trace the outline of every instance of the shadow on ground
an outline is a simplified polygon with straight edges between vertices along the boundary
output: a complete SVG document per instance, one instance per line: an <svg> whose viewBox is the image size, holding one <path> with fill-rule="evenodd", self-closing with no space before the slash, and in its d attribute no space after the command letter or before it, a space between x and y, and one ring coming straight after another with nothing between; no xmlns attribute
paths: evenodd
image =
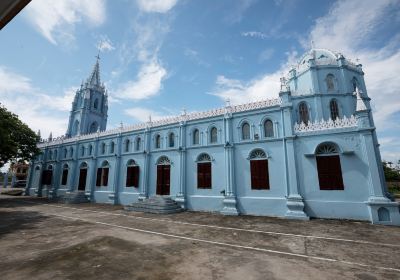
<svg viewBox="0 0 400 280"><path fill-rule="evenodd" d="M36 228L38 224L49 218L36 211L12 211L12 212L0 210L0 239L2 235L3 235L12 233L16 231L35 228Z"/></svg>

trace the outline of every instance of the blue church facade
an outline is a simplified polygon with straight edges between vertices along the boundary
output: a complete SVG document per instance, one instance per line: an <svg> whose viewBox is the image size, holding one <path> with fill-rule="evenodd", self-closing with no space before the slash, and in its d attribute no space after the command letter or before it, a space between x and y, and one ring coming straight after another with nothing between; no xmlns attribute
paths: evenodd
<svg viewBox="0 0 400 280"><path fill-rule="evenodd" d="M28 177L27 193L40 196L61 196L73 192L84 192L89 201L126 205L156 195L170 196L184 208L196 211L214 211L229 215L241 214L275 216L307 220L311 217L364 220L382 224L400 225L399 205L392 200L386 189L377 138L361 65L355 65L338 53L323 49L312 49L304 55L298 64L291 69L287 77L281 79L281 90L274 99L233 106L227 103L225 107L203 112L189 113L184 112L179 116L123 127L105 131L107 118L107 93L100 81L99 64L98 60L89 78L77 92L72 108L66 137L45 141L38 144L43 153L30 163L31 167Z"/></svg>

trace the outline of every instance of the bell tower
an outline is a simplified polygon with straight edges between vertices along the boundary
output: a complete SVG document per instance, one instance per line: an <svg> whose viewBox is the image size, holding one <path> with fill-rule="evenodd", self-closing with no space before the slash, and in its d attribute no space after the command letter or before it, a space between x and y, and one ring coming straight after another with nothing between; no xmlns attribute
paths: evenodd
<svg viewBox="0 0 400 280"><path fill-rule="evenodd" d="M91 133L101 130L100 131L106 130L108 105L108 95L104 85L100 80L100 68L99 64L100 58L97 54L95 64L92 72L87 80L81 84L80 88L76 92L70 113L68 128L66 134L67 137L73 137L79 135Z"/></svg>

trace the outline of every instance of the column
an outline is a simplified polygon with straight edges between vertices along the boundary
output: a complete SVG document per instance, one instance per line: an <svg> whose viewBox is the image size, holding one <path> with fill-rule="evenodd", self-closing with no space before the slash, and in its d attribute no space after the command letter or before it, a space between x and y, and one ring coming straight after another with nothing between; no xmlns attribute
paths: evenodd
<svg viewBox="0 0 400 280"><path fill-rule="evenodd" d="M114 178L114 182L113 187L112 194L109 195L109 199L112 204L118 204L119 202L119 194L118 196L120 185L120 173L121 175L120 169L121 163L121 159L122 137L120 132L117 139L117 150L115 155L116 159L115 161Z"/></svg>
<svg viewBox="0 0 400 280"><path fill-rule="evenodd" d="M309 219L309 218L304 211L304 204L303 199L299 192L299 183L297 179L296 159L294 142L295 136L293 133L292 110L291 95L289 90L284 88L285 89L281 89L280 96L282 98L281 111L281 115L283 130L283 151L285 163L285 180L287 192L286 201L287 211L285 215L286 218L299 219Z"/></svg>
<svg viewBox="0 0 400 280"><path fill-rule="evenodd" d="M91 201L95 201L96 180L97 174L97 162L98 146L99 140L98 136L99 132L98 132L96 138L95 136L94 148L93 146L92 157L92 166L91 177L89 182L90 186L90 193L85 193L85 194L89 199Z"/></svg>
<svg viewBox="0 0 400 280"><path fill-rule="evenodd" d="M149 121L145 129L144 134L143 147L144 161L143 174L143 178L140 193L138 199L138 200L142 201L148 197L149 189L149 178L150 158L150 154L151 132L151 121Z"/></svg>
<svg viewBox="0 0 400 280"><path fill-rule="evenodd" d="M176 197L175 201L179 203L179 205L183 208L185 208L186 196L186 189L185 191L186 183L186 114L185 114L181 116L181 119L179 131L179 149L180 167L179 188L179 192Z"/></svg>
<svg viewBox="0 0 400 280"><path fill-rule="evenodd" d="M225 172L225 181L226 185L225 190L225 196L223 200L223 204L224 206L221 213L225 215L239 215L236 204L236 196L234 187L234 154L233 137L232 118L231 107L228 103L225 108L224 123L224 142Z"/></svg>

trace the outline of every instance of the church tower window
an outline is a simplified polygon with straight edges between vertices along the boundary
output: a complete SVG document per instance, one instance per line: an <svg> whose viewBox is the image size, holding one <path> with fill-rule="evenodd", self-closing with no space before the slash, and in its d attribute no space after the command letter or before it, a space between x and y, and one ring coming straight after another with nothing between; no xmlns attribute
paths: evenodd
<svg viewBox="0 0 400 280"><path fill-rule="evenodd" d="M217 143L218 137L218 132L216 127L212 127L210 131L210 143Z"/></svg>
<svg viewBox="0 0 400 280"><path fill-rule="evenodd" d="M306 102L301 102L299 106L299 118L300 122L301 122L307 125L309 121L309 114L308 107Z"/></svg>
<svg viewBox="0 0 400 280"><path fill-rule="evenodd" d="M156 135L155 142L155 148L157 149L161 148L161 137L158 133L158 135Z"/></svg>
<svg viewBox="0 0 400 280"><path fill-rule="evenodd" d="M242 129L242 140L249 140L250 138L250 126L246 121L244 124L243 122Z"/></svg>
<svg viewBox="0 0 400 280"><path fill-rule="evenodd" d="M169 136L169 147L174 147L175 145L175 137L174 133L170 133Z"/></svg>
<svg viewBox="0 0 400 280"><path fill-rule="evenodd" d="M98 101L99 103L98 98L96 98L94 102L94 106L93 104L94 109L98 109Z"/></svg>
<svg viewBox="0 0 400 280"><path fill-rule="evenodd" d="M266 120L264 123L264 136L268 138L269 137L274 137L274 135L273 124L271 120Z"/></svg>
<svg viewBox="0 0 400 280"><path fill-rule="evenodd" d="M125 144L125 152L129 152L130 144L130 140L128 139L126 139Z"/></svg>
<svg viewBox="0 0 400 280"><path fill-rule="evenodd" d="M330 112L331 118L332 120L336 120L339 116L339 110L337 102L335 99L332 99L330 102L329 106L330 108Z"/></svg>
<svg viewBox="0 0 400 280"><path fill-rule="evenodd" d="M327 90L329 91L333 91L335 89L334 80L334 78L335 80L334 75L330 74L328 74L326 78L326 82Z"/></svg>
<svg viewBox="0 0 400 280"><path fill-rule="evenodd" d="M138 151L139 151L141 147L141 138L139 137L136 138L136 142L135 147L136 145L135 150Z"/></svg>
<svg viewBox="0 0 400 280"><path fill-rule="evenodd" d="M199 143L199 130L197 129L196 128L193 132L193 145L198 145Z"/></svg>

